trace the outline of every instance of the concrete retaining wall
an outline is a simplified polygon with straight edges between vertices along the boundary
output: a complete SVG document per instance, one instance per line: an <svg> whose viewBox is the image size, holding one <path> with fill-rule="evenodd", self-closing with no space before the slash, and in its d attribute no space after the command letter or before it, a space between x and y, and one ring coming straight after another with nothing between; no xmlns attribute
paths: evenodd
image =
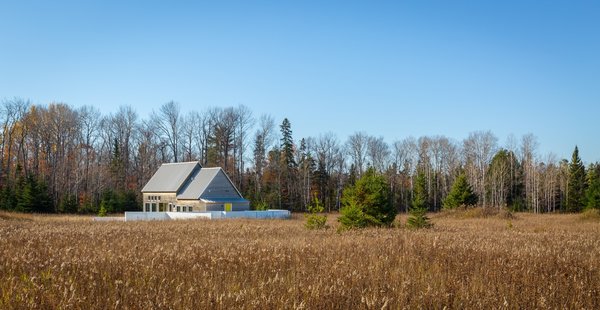
<svg viewBox="0 0 600 310"><path fill-rule="evenodd" d="M289 219L291 216L291 212L287 210L268 210L266 211L229 211L231 212L221 211L195 212L125 212L125 221L132 221L165 220L188 219L196 219L200 218L209 219L245 218L256 219Z"/></svg>

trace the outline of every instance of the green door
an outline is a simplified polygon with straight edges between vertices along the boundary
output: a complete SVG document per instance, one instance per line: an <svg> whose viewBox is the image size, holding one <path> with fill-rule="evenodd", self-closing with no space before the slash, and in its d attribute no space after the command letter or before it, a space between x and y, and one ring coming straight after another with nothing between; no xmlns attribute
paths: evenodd
<svg viewBox="0 0 600 310"><path fill-rule="evenodd" d="M224 206L224 210L228 212L231 211L232 211L232 203L225 203Z"/></svg>

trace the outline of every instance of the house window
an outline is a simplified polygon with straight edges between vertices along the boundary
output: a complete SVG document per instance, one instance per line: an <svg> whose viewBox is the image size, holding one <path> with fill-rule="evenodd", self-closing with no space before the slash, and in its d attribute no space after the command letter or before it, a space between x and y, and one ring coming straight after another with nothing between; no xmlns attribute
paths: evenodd
<svg viewBox="0 0 600 310"><path fill-rule="evenodd" d="M173 204L171 203L169 203L168 208L169 212L172 212L173 210Z"/></svg>
<svg viewBox="0 0 600 310"><path fill-rule="evenodd" d="M145 203L144 212L149 212L150 204L149 203Z"/></svg>
<svg viewBox="0 0 600 310"><path fill-rule="evenodd" d="M161 200L161 196L158 196L158 200Z"/></svg>
<svg viewBox="0 0 600 310"><path fill-rule="evenodd" d="M192 212L192 206L188 206L188 212Z"/></svg>
<svg viewBox="0 0 600 310"><path fill-rule="evenodd" d="M151 207L150 212L155 212L157 211L156 204L157 203L151 203Z"/></svg>
<svg viewBox="0 0 600 310"><path fill-rule="evenodd" d="M176 208L176 212L181 212L181 209L179 205L177 205Z"/></svg>

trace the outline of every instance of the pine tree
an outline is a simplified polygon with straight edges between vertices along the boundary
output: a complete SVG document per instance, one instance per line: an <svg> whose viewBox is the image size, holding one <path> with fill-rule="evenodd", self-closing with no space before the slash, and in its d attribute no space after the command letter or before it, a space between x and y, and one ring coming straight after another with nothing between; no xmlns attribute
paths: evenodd
<svg viewBox="0 0 600 310"><path fill-rule="evenodd" d="M62 213L75 213L77 212L78 204L77 200L75 196L75 195L70 194L64 196L59 205L59 211Z"/></svg>
<svg viewBox="0 0 600 310"><path fill-rule="evenodd" d="M342 225L343 228L358 228L368 226L390 226L396 217L397 211L390 202L390 197L389 186L383 176L378 174L373 168L369 168L355 184L344 189L342 199L342 203L343 207L340 211L342 215L338 220Z"/></svg>
<svg viewBox="0 0 600 310"><path fill-rule="evenodd" d="M451 191L443 202L443 207L446 209L451 209L462 206L472 206L477 203L478 199L472 188L468 182L465 174L461 173L457 178L452 186Z"/></svg>
<svg viewBox="0 0 600 310"><path fill-rule="evenodd" d="M114 182L115 189L119 191L125 188L125 173L124 164L121 151L119 145L118 140L114 138L113 147L113 151L111 160L110 165L110 169Z"/></svg>
<svg viewBox="0 0 600 310"><path fill-rule="evenodd" d="M31 176L27 178L25 182L18 198L17 204L16 211L21 212L30 212L34 211L36 203L36 195L37 187L34 180Z"/></svg>
<svg viewBox="0 0 600 310"><path fill-rule="evenodd" d="M426 179L424 173L418 173L415 183L413 199L412 202L412 206L409 212L409 217L407 221L407 226L410 228L428 228L432 226L429 219L426 214L428 210L428 195Z"/></svg>
<svg viewBox="0 0 600 310"><path fill-rule="evenodd" d="M288 119L286 117L280 126L282 135L281 142L281 150L282 154L281 161L281 201L284 208L291 210L298 208L299 201L296 189L297 171L297 164L295 160L295 153L292 134L291 125Z"/></svg>
<svg viewBox="0 0 600 310"><path fill-rule="evenodd" d="M571 163L570 161L569 166L569 175L568 179L567 202L566 210L569 212L578 212L582 210L585 203L585 168L579 156L578 146L576 146L572 155Z"/></svg>
<svg viewBox="0 0 600 310"><path fill-rule="evenodd" d="M36 188L35 209L36 212L47 213L54 211L54 207L53 202L50 196L48 191L48 187L46 183L43 179L35 181Z"/></svg>
<svg viewBox="0 0 600 310"><path fill-rule="evenodd" d="M294 156L294 149L291 125L290 121L286 117L282 123L280 127L282 136L281 141L281 148L284 155L283 158L285 163L288 168L295 168L296 164Z"/></svg>
<svg viewBox="0 0 600 310"><path fill-rule="evenodd" d="M418 173L415 181L413 198L412 201L412 209L423 209L428 210L429 207L428 200L429 197L427 187L427 181L425 175L422 173Z"/></svg>
<svg viewBox="0 0 600 310"><path fill-rule="evenodd" d="M587 184L588 186L586 192L586 208L593 209L600 209L600 163L590 165L588 170L587 177Z"/></svg>

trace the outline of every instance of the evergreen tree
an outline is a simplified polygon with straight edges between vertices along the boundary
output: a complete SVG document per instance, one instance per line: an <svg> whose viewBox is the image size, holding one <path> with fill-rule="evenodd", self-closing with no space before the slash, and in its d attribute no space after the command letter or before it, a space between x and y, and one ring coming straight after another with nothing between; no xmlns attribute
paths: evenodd
<svg viewBox="0 0 600 310"><path fill-rule="evenodd" d="M571 163L570 161L569 166L568 187L567 192L567 204L566 208L567 212L578 212L582 210L585 204L585 168L579 156L578 146L576 146L572 155Z"/></svg>
<svg viewBox="0 0 600 310"><path fill-rule="evenodd" d="M282 155L280 159L281 167L281 202L284 208L290 210L298 208L299 199L297 199L298 193L296 189L297 165L295 158L295 153L290 122L286 117L280 126L282 135L281 142L281 149Z"/></svg>
<svg viewBox="0 0 600 310"><path fill-rule="evenodd" d="M118 140L114 139L112 156L110 164L110 169L114 182L114 188L117 190L121 190L125 188L125 173L124 164L121 151L119 145Z"/></svg>
<svg viewBox="0 0 600 310"><path fill-rule="evenodd" d="M369 168L355 184L346 188L343 192L342 201L343 208L340 211L342 215L338 220L342 225L343 228L358 228L368 226L390 226L396 217L397 211L392 205L390 201L390 196L389 187L383 176L378 174L373 168Z"/></svg>
<svg viewBox="0 0 600 310"><path fill-rule="evenodd" d="M54 208L53 202L48 191L48 186L44 180L39 180L35 182L36 187L35 204L35 211L37 212L46 213L53 212Z"/></svg>
<svg viewBox="0 0 600 310"><path fill-rule="evenodd" d="M472 206L477 203L478 199L472 188L468 182L465 174L461 173L457 178L452 186L451 191L443 202L443 207L446 209L451 209L462 206Z"/></svg>
<svg viewBox="0 0 600 310"><path fill-rule="evenodd" d="M424 173L418 173L415 183L414 192L412 203L412 206L409 212L409 217L407 221L407 226L410 228L427 228L432 226L426 214L429 206L428 201L428 195L426 179Z"/></svg>
<svg viewBox="0 0 600 310"><path fill-rule="evenodd" d="M281 148L284 156L283 157L285 164L288 168L295 168L296 164L294 156L294 149L291 125L290 121L286 117L282 123L280 127L282 136L281 141Z"/></svg>
<svg viewBox="0 0 600 310"><path fill-rule="evenodd" d="M74 195L70 194L64 196L59 205L59 212L64 213L76 213L77 211L78 204L77 199Z"/></svg>
<svg viewBox="0 0 600 310"><path fill-rule="evenodd" d="M115 211L121 212L128 211L137 211L141 210L141 205L138 203L137 198L136 192L132 190L121 191L118 199L116 209Z"/></svg>
<svg viewBox="0 0 600 310"><path fill-rule="evenodd" d="M305 227L308 229L322 229L327 228L327 216L321 214L324 212L324 208L322 204L316 195L313 200L309 205L308 210L309 214L305 215L306 220Z"/></svg>
<svg viewBox="0 0 600 310"><path fill-rule="evenodd" d="M34 190L29 186L27 178L25 178L23 174L23 169L19 163L16 167L16 184L14 192L14 203L12 207L15 211L22 212L31 212L31 206L26 206L21 204L24 191L27 189L27 196L31 196L33 195L32 191ZM33 197L28 197L29 200Z"/></svg>
<svg viewBox="0 0 600 310"><path fill-rule="evenodd" d="M0 208L6 210L13 210L15 207L17 200L13 187L9 182L7 182L1 192Z"/></svg>
<svg viewBox="0 0 600 310"><path fill-rule="evenodd" d="M590 165L588 170L587 177L587 184L588 186L586 192L586 208L600 209L600 163Z"/></svg>
<svg viewBox="0 0 600 310"><path fill-rule="evenodd" d="M412 209L423 209L428 210L429 206L429 196L427 188L427 181L425 175L422 173L418 173L415 182L413 193L412 205Z"/></svg>
<svg viewBox="0 0 600 310"><path fill-rule="evenodd" d="M31 212L35 209L36 201L36 194L37 188L34 180L31 176L27 178L18 198L16 209L16 211L21 212Z"/></svg>

